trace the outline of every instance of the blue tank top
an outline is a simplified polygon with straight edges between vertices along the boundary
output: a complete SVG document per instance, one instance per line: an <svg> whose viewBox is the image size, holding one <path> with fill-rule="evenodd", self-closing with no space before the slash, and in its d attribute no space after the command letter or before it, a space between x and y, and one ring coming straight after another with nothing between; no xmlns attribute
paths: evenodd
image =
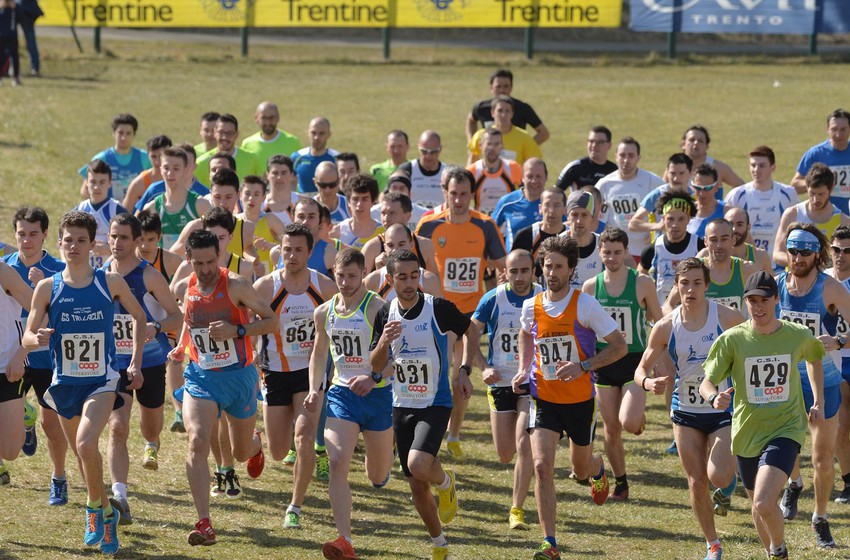
<svg viewBox="0 0 850 560"><path fill-rule="evenodd" d="M308 260L308 267L319 272L323 273L328 270L325 264L325 251L327 244L326 240L320 239L315 242L311 255Z"/></svg>
<svg viewBox="0 0 850 560"><path fill-rule="evenodd" d="M95 270L92 282L84 288L74 288L64 283L61 272L54 274L51 298L48 313L48 325L55 330L50 337L49 350L54 366L53 384L85 385L103 382L118 377L113 333L114 303L106 282L106 273L102 270Z"/></svg>
<svg viewBox="0 0 850 560"><path fill-rule="evenodd" d="M43 250L41 259L32 266L44 272L45 278L50 277L58 272L62 272L65 267L65 263L57 259ZM26 365L31 368L38 369L47 369L52 370L53 366L49 351L45 349L40 351L30 352L27 357ZM16 252L3 258L3 260L18 272L21 277L32 289L36 286L29 280L29 268L20 259L20 254ZM20 333L24 330L28 314L27 309L22 309L20 321Z"/></svg>
<svg viewBox="0 0 850 560"><path fill-rule="evenodd" d="M126 308L116 301L114 307L113 336L115 340L116 356L119 369L128 369L132 356L132 342L133 338L132 319ZM148 323L154 320L148 306L148 300L153 297L147 292L144 282L144 269L150 265L147 261L143 260L136 268L123 277L129 287L131 292L143 308ZM164 364L167 359L167 354L170 349L166 333L160 333L152 340L145 344L142 363L143 368L158 366ZM108 270L109 262L104 265L104 270Z"/></svg>
<svg viewBox="0 0 850 560"><path fill-rule="evenodd" d="M781 272L777 278L779 293L779 304L776 309L778 318L799 324L808 327L816 337L824 334L835 335L836 331L838 316L830 314L823 301L823 286L828 275L821 271L818 275L817 280L807 294L803 296L794 296L789 293L786 284L787 272ZM841 380L840 367L840 354L836 352L828 352L823 361L824 377L824 387L830 387L840 384ZM811 390L804 362L800 362L798 366L801 376L804 390Z"/></svg>

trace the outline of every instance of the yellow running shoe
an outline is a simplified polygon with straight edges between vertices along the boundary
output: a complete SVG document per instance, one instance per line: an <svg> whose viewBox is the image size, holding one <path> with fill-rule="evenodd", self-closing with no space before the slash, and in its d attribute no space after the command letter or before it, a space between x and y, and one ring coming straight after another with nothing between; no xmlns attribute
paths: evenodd
<svg viewBox="0 0 850 560"><path fill-rule="evenodd" d="M463 459L465 455L462 449L459 441L448 441L447 444L447 448L452 457L456 460Z"/></svg>
<svg viewBox="0 0 850 560"><path fill-rule="evenodd" d="M432 554L432 560L452 560L452 558L449 554L447 547L440 547L434 546Z"/></svg>
<svg viewBox="0 0 850 560"><path fill-rule="evenodd" d="M453 520L457 512L458 504L456 493L455 475L451 469L446 469L446 473L451 481L448 489L444 490L437 489L437 494L439 498L438 511L439 518L442 523L447 525Z"/></svg>
<svg viewBox="0 0 850 560"><path fill-rule="evenodd" d="M524 511L520 508L511 508L509 516L509 523L510 529L515 530L528 530L529 526L525 523L524 518Z"/></svg>

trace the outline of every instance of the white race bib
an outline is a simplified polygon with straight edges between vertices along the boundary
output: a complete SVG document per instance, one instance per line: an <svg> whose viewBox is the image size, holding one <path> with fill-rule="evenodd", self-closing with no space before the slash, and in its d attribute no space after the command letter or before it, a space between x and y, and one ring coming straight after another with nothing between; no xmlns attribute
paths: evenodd
<svg viewBox="0 0 850 560"><path fill-rule="evenodd" d="M93 251L90 254L90 264L93 268L98 269L103 267L104 261L104 257L96 255Z"/></svg>
<svg viewBox="0 0 850 560"><path fill-rule="evenodd" d="M616 215L620 223L627 224L639 207L640 200L635 194L616 194L611 196L605 201L608 209L612 214Z"/></svg>
<svg viewBox="0 0 850 560"><path fill-rule="evenodd" d="M741 298L734 296L728 296L726 297L708 298L713 300L719 304L721 304L739 311L741 310Z"/></svg>
<svg viewBox="0 0 850 560"><path fill-rule="evenodd" d="M340 371L358 371L364 369L364 363L368 361L368 344L364 343L359 331L352 329L332 329L331 342L334 347L334 354L336 357L335 366Z"/></svg>
<svg viewBox="0 0 850 560"><path fill-rule="evenodd" d="M747 400L753 404L760 404L786 402L789 397L789 375L791 371L791 354L782 355L753 357L746 358L745 365Z"/></svg>
<svg viewBox="0 0 850 560"><path fill-rule="evenodd" d="M515 372L518 368L519 364L518 343L519 328L506 328L499 331L497 336L494 340L494 351L493 365L499 369L509 370Z"/></svg>
<svg viewBox="0 0 850 560"><path fill-rule="evenodd" d="M78 333L74 334L63 334L61 339L62 351L62 375L70 377L97 377L106 375L106 365L105 358L104 337L103 333Z"/></svg>
<svg viewBox="0 0 850 560"><path fill-rule="evenodd" d="M829 166L835 175L835 187L832 195L843 198L850 198L850 165L844 165L840 166Z"/></svg>
<svg viewBox="0 0 850 560"><path fill-rule="evenodd" d="M704 375L696 376L692 375L687 378L680 378L680 383L678 389L678 400L681 406L687 408L701 408L710 409L711 405L700 396L699 388L704 378Z"/></svg>
<svg viewBox="0 0 850 560"><path fill-rule="evenodd" d="M203 369L211 369L220 368L232 365L238 362L235 341L231 339L220 341L213 340L210 336L208 328L190 328L191 341L197 350L198 358L198 365Z"/></svg>
<svg viewBox="0 0 850 560"><path fill-rule="evenodd" d="M617 324L619 329L623 335L627 345L631 345L633 343L632 320L632 311L630 307L610 306L612 307L603 307L606 313L610 315L614 319ZM604 342L603 338L597 334L597 340Z"/></svg>
<svg viewBox="0 0 850 560"><path fill-rule="evenodd" d="M133 350L133 320L132 315L115 313L113 323L113 333L115 341L116 353L120 355L131 355Z"/></svg>
<svg viewBox="0 0 850 560"><path fill-rule="evenodd" d="M481 259L473 257L463 257L459 258L446 258L443 277L443 287L445 292L462 293L474 293L478 291L480 282L480 275Z"/></svg>
<svg viewBox="0 0 850 560"><path fill-rule="evenodd" d="M281 336L283 343L282 353L288 358L308 358L313 348L315 335L315 328L314 321L312 316L306 317L296 317L284 327L281 328Z"/></svg>
<svg viewBox="0 0 850 560"><path fill-rule="evenodd" d="M426 401L433 399L437 389L437 373L433 368L431 359L427 357L406 358L396 358L395 367L393 389L397 400L401 402Z"/></svg>
<svg viewBox="0 0 850 560"><path fill-rule="evenodd" d="M537 349L539 360L540 369L545 380L553 381L557 379L556 371L558 366L558 362L565 361L574 362L578 355L576 347L576 342L573 336L567 335L568 336L548 337L537 340Z"/></svg>
<svg viewBox="0 0 850 560"><path fill-rule="evenodd" d="M792 322L809 328L814 336L818 336L821 330L820 325L820 315L817 313L780 310L780 319Z"/></svg>
<svg viewBox="0 0 850 560"><path fill-rule="evenodd" d="M838 335L842 335L847 336L849 330L850 332L850 327L843 317L842 317L840 313L837 316L837 321L836 332Z"/></svg>

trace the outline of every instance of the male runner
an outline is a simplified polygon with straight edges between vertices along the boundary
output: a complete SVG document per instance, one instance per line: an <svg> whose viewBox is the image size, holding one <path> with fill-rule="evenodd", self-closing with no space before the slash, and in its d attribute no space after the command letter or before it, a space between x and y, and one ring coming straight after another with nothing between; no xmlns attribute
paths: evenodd
<svg viewBox="0 0 850 560"><path fill-rule="evenodd" d="M480 333L485 328L488 334L488 355L485 361L479 350L476 354L476 362L481 363L483 380L488 386L487 392L490 411L490 425L496 450L500 463L507 464L517 455L513 479L512 504L508 519L510 529L527 530L523 508L533 474L530 439L527 430L529 408L528 387L523 394L515 394L510 386L519 364L517 341L520 329L520 315L523 303L541 292L542 288L533 282L534 261L530 253L522 249L513 249L506 259L507 282L486 293L479 303L472 317L472 323Z"/></svg>
<svg viewBox="0 0 850 560"><path fill-rule="evenodd" d="M761 543L770 560L781 560L789 557L784 537L784 521L776 499L792 469L806 434L807 420L799 370L793 365L804 359L814 398L807 419L814 430L823 422L823 379L821 362L825 355L823 347L807 327L777 318L778 289L776 281L767 273L759 271L746 280L745 295L750 320L722 333L713 344L704 365L705 376L699 388L700 396L717 410L727 410L734 400L732 424L732 453L737 456L738 470L752 505L752 515ZM731 376L732 387L719 393L718 386Z"/></svg>
<svg viewBox="0 0 850 560"><path fill-rule="evenodd" d="M579 259L571 281L571 287L581 289L585 281L594 277L602 271L603 265L598 249L598 236L593 230L595 200L591 193L583 191L575 191L570 194L566 202L567 218L567 229L558 236L572 238L577 242L579 249Z"/></svg>
<svg viewBox="0 0 850 560"><path fill-rule="evenodd" d="M195 171L195 176L200 182L204 183L210 179L210 161L215 154L228 154L234 159L236 168L242 176L249 175L262 175L265 166L263 162L252 152L247 149L237 147L236 143L239 137L238 120L233 114L221 114L215 122L214 135L216 142L216 148L199 155L197 159L197 167Z"/></svg>
<svg viewBox="0 0 850 560"><path fill-rule="evenodd" d="M690 184L691 174L693 167L693 161L684 153L675 153L668 158L665 170L665 176L668 182L653 189L640 201L639 207L628 223L628 230L634 232L650 232L653 240L659 231L663 230L663 222L660 215L656 214L656 203L662 194L670 189L683 189L693 194Z"/></svg>
<svg viewBox="0 0 850 560"><path fill-rule="evenodd" d="M636 435L642 434L645 424L646 395L634 381L634 372L646 347L647 335L647 320L656 323L662 316L652 281L648 276L639 274L627 265L628 251L628 235L620 229L609 228L599 235L599 255L605 270L584 282L582 291L597 300L618 324L627 345L628 354L610 365L597 368L595 383L601 416L604 424L605 451L615 478L615 487L610 499L617 501L628 500L629 490L622 434L623 430ZM606 344L598 339L596 347L600 350L605 349Z"/></svg>
<svg viewBox="0 0 850 560"><path fill-rule="evenodd" d="M612 133L606 126L594 126L588 133L587 144L587 156L568 163L561 171L556 182L555 186L564 191L568 189L576 189L583 185L595 185L601 179L617 170L617 165L607 159L611 148Z"/></svg>
<svg viewBox="0 0 850 560"><path fill-rule="evenodd" d="M103 269L121 275L129 287L130 291L144 311L146 318L142 331L132 330L132 318L125 306L116 303L113 324L113 336L120 379L117 390L125 403L110 414L107 454L113 494L112 503L121 513L121 524L132 524L133 520L128 502L127 491L130 464L127 444L130 432L130 417L134 397L138 400L140 415L139 426L145 442L142 465L147 470L158 470L159 437L163 426L163 406L166 388L166 360L171 348L165 332L178 330L182 324L182 316L165 277L146 261L141 260L136 253L141 241L141 225L138 218L124 212L111 219L108 242L113 256ZM126 373L135 339L144 331L145 341L141 363L144 385L134 390L129 389L129 380ZM148 304L154 300L166 315L159 320L154 318Z"/></svg>
<svg viewBox="0 0 850 560"><path fill-rule="evenodd" d="M493 213L497 204L502 197L518 188L521 180L522 172L521 166L514 160L501 157L502 151L504 146L501 132L495 128L486 128L480 137L480 152L482 157L466 168L474 175L477 186L474 202L474 208L489 215Z"/></svg>
<svg viewBox="0 0 850 560"><path fill-rule="evenodd" d="M518 231L512 243L512 249L522 249L530 252L535 260L535 276L540 277L542 273L536 260L541 244L547 239L563 233L567 228L565 221L567 199L566 194L553 187L546 187L540 195L539 211L542 216L542 220ZM593 198L587 193L587 198Z"/></svg>
<svg viewBox="0 0 850 560"><path fill-rule="evenodd" d="M535 496L544 540L534 556L534 560L560 559L555 533L556 509L554 475L555 453L559 439L566 433L570 440L570 461L579 481L591 477L591 496L598 506L607 500L609 490L602 457L593 453L593 438L595 419L595 403L592 370L611 364L626 354L627 344L615 321L593 298L571 287L570 279L578 262L578 244L571 238L558 237L547 239L540 249L547 289L523 303L521 315L521 331L518 339L519 367L512 381L514 393L523 393L522 385L528 382L533 399L529 424L535 479ZM609 345L596 355L595 342L597 335Z"/></svg>
<svg viewBox="0 0 850 560"><path fill-rule="evenodd" d="M522 187L502 197L497 204L492 216L494 221L500 229L506 242L508 251L512 249L512 244L519 231L543 219L540 200L548 178L548 172L545 162L538 158L530 158L523 166Z"/></svg>
<svg viewBox="0 0 850 560"><path fill-rule="evenodd" d="M419 204L427 208L432 208L444 202L442 190L442 176L446 165L440 161L441 139L438 133L432 130L426 130L420 136L418 140L419 157L399 165L398 170L403 171L407 174L411 182L410 198L414 203Z"/></svg>
<svg viewBox="0 0 850 560"><path fill-rule="evenodd" d="M381 203L390 193L402 194L410 200L411 184L409 177L402 171L396 171L389 177L386 188L381 195ZM414 231L421 219L429 210L423 206L410 201L410 216L407 222L408 228ZM372 218L378 221L382 221L381 211L383 210L380 202L372 206L371 212Z"/></svg>
<svg viewBox="0 0 850 560"><path fill-rule="evenodd" d="M461 399L468 399L473 391L470 379L472 345L478 344L477 331L466 316L451 302L418 292L418 261L411 252L399 251L392 254L387 263L388 275L398 297L380 308L375 319L370 359L372 371L382 373L391 362L393 369L393 425L401 466L410 486L413 502L432 540L432 560L444 560L449 557L447 541L442 531L442 524L449 524L457 513L458 503L453 470L444 470L437 456L451 413L453 391ZM463 362L454 371L449 389L450 350L459 337L463 337ZM432 485L436 486L439 499L438 507L430 490Z"/></svg>
<svg viewBox="0 0 850 560"><path fill-rule="evenodd" d="M260 338L259 360L263 373L262 386L264 401L263 410L269 450L274 460L281 461L288 453L294 424L297 459L294 466L292 499L285 513L283 528L300 529L301 508L316 462L314 448L319 411L316 406L310 411L303 405L311 384L309 371L316 330L314 315L317 307L330 299L337 290L333 281L308 267L308 259L313 247L313 237L306 225L296 223L286 226L281 241L281 259L285 266L255 282L255 289L262 301L268 301L280 325L279 332ZM327 362L327 351L316 358L324 368Z"/></svg>
<svg viewBox="0 0 850 560"><path fill-rule="evenodd" d="M118 274L91 268L88 257L97 231L97 222L90 214L73 211L64 215L59 226L60 250L66 265L65 270L42 280L36 285L22 345L28 352L48 345L54 365L53 381L45 394L44 401L58 413L63 431L81 465L87 489L86 516L84 543L89 546L100 544L102 553L115 554L119 548L117 529L120 515L108 502L103 479L103 466L98 441L113 409L123 404L123 398L117 394L119 378L113 329L114 298L132 315L131 323L135 332L141 332L145 324L145 314L123 279ZM143 345L134 340L131 359L127 369L128 390L141 388L143 381L141 368Z"/></svg>
<svg viewBox="0 0 850 560"><path fill-rule="evenodd" d="M790 184L801 194L805 193L807 184L805 179L815 162L827 165L836 177L838 189L831 196L831 200L843 213L850 213L848 205L850 198L850 154L848 150L850 144L850 113L843 109L839 108L830 113L827 118L827 140L808 149L802 157L792 180Z"/></svg>
<svg viewBox="0 0 850 560"><path fill-rule="evenodd" d="M374 164L369 170L370 174L375 177L382 192L387 189L389 177L398 169L398 167L407 161L407 154L409 150L409 141L408 136L403 130L391 130L387 137L386 150L390 157L383 162Z"/></svg>
<svg viewBox="0 0 850 560"><path fill-rule="evenodd" d="M471 139L480 125L484 128L493 124L491 103L493 98L500 95L511 96L513 85L513 73L506 69L498 69L490 75L490 89L491 97L477 103L467 117L466 126L466 136L467 140ZM534 139L537 144L542 144L550 137L550 133L532 107L528 104L515 98L510 97L516 109L513 116L512 123L524 132L529 125L536 132Z"/></svg>
<svg viewBox="0 0 850 560"><path fill-rule="evenodd" d="M339 174L340 182L341 185L345 186L349 178L360 173L360 166L359 159L356 153L350 152L340 152L336 157L336 167Z"/></svg>
<svg viewBox="0 0 850 560"><path fill-rule="evenodd" d="M413 230L409 229L411 220L412 203L407 195L400 192L389 192L384 195L380 204L380 220L385 232L366 242L361 250L366 260L367 271L373 271L384 264L383 258L390 252L385 249L385 244L390 228L396 225L403 225L409 234ZM433 273L437 271L433 241L425 237L415 236L411 234L410 239L411 247L407 247L419 257L421 267Z"/></svg>
<svg viewBox="0 0 850 560"><path fill-rule="evenodd" d="M382 374L372 372L369 360L369 348L376 316L384 301L364 286L365 263L362 255L352 249L346 249L338 254L334 268L334 276L339 293L315 309L314 317L316 337L310 363L310 390L303 404L310 413L316 413L318 406L323 406L322 392L326 381L327 354L329 350L335 367L332 382L327 392L328 419L325 430L325 442L330 463L329 496L338 538L323 545L323 555L329 559L356 559L351 538L351 520L352 498L348 477L356 443L361 432L366 446L365 468L367 476L375 488L381 488L389 482L393 456L392 409L392 387Z"/></svg>
<svg viewBox="0 0 850 560"><path fill-rule="evenodd" d="M850 348L842 348L840 352L841 358L841 370L843 382L840 384L842 400L838 415L838 426L836 442L836 455L841 471L844 488L834 502L846 504L850 502L850 380ZM846 289L850 291L850 226L839 226L830 238L830 247L833 266L823 271L837 280ZM850 328L844 318L839 313L836 329L837 336L847 337L850 332Z"/></svg>
<svg viewBox="0 0 850 560"><path fill-rule="evenodd" d="M210 231L200 230L189 235L186 258L192 267L191 277L178 281L172 290L185 306L183 331L178 345L170 354L171 359L182 361L187 345L190 361L184 373L185 383L183 410L189 441L186 469L191 492L199 520L188 536L190 546L216 544L216 535L210 520L207 461L213 427L222 411L228 419L233 456L238 461L247 461L248 475L255 479L263 472L264 456L259 431L255 430L258 377L254 364L250 337L277 332L280 326L271 308L258 295L247 279L219 266L219 240Z"/></svg>
<svg viewBox="0 0 850 560"><path fill-rule="evenodd" d="M335 164L338 151L327 147L327 142L331 135L331 126L329 120L324 117L316 117L311 120L308 129L309 145L290 154L298 181L298 190L300 194L311 195L316 193L313 180L317 166L321 163L326 161Z"/></svg>
<svg viewBox="0 0 850 560"><path fill-rule="evenodd" d="M133 115L122 113L113 118L111 125L114 145L96 154L90 159L103 161L111 168L113 183L106 196L120 201L124 199L126 191L133 179L143 171L152 167L146 151L133 147L132 143L138 129L138 121ZM88 163L79 169L79 173L84 179L80 192L81 198L88 198L87 187L85 180L88 167Z"/></svg>
<svg viewBox="0 0 850 560"><path fill-rule="evenodd" d="M732 169L729 165L707 154L710 143L710 137L708 131L704 126L697 124L688 128L682 136L681 147L684 153L691 158L695 169L704 164L710 165L717 169L720 182L735 188L745 183ZM723 191L720 188L717 193L717 198L722 198Z"/></svg>
<svg viewBox="0 0 850 560"><path fill-rule="evenodd" d="M418 247L418 237L412 234L403 223L395 223L389 227L383 237L383 243L382 262L386 261L392 251L402 249L411 250L417 257L420 267L420 290L442 298L441 283L439 277L434 273L427 270L425 261L421 255L421 247ZM395 298L395 293L387 277L386 266L382 266L368 274L364 282L367 288L375 292L386 301L390 301ZM364 259L368 259L364 250Z"/></svg>
<svg viewBox="0 0 850 560"><path fill-rule="evenodd" d="M262 166L266 166L272 157L278 155L288 155L302 148L302 143L296 136L279 129L280 115L276 104L269 101L263 101L257 107L254 114L254 120L260 129L257 133L246 138L242 141L241 146L244 150L254 153Z"/></svg>
<svg viewBox="0 0 850 560"><path fill-rule="evenodd" d="M699 259L689 258L677 263L675 275L676 286L682 297L682 304L653 326L647 347L634 374L635 382L646 391L657 395L664 394L671 380L669 376L651 378L650 373L664 352L668 351L674 362L675 374L671 413L679 457L688 480L690 503L706 542L707 553L704 560L722 560L722 546L714 522L714 512L725 516L731 503L731 497L736 486L735 465L730 449L731 413L728 409L714 410L711 403L700 396L700 387L705 375L702 365L713 343L722 332L743 322L744 318L739 312L707 299L706 294L710 281L709 268ZM709 497L709 481L718 489ZM712 498L718 506L712 507Z"/></svg>
<svg viewBox="0 0 850 560"><path fill-rule="evenodd" d="M503 148L500 155L505 159L514 161L521 165L527 160L533 157L543 157L538 143L529 134L512 123L513 115L515 111L513 99L506 95L497 95L491 102L493 122L489 127L499 131L502 136ZM487 128L477 130L468 141L467 148L469 155L466 165L472 165L482 157L482 137Z"/></svg>
<svg viewBox="0 0 850 560"><path fill-rule="evenodd" d="M335 225L352 216L348 206L348 202L345 195L340 192L341 179L337 168L334 162L324 161L318 164L313 178L313 182L318 191L314 198L327 207L331 214L331 221Z"/></svg>
<svg viewBox="0 0 850 560"><path fill-rule="evenodd" d="M371 208L378 198L379 191L377 182L372 176L359 174L350 178L346 184L349 208L352 216L334 226L329 234L331 238L338 239L343 243L357 249L361 249L369 240L382 233L384 229L382 225L371 218Z"/></svg>
<svg viewBox="0 0 850 560"><path fill-rule="evenodd" d="M769 273L773 273L775 269L772 263L771 254L764 250L756 247L752 244L746 242L751 230L751 222L750 224L748 213L742 209L737 207L732 207L727 209L724 218L732 224L733 234L733 245L731 251L731 255L746 261L754 262L759 267ZM701 254L697 256L705 256Z"/></svg>
<svg viewBox="0 0 850 560"><path fill-rule="evenodd" d="M138 201L151 185L162 180L161 171L161 158L163 150L173 145L171 139L164 135L158 135L148 140L146 144L148 157L151 163L151 168L144 171L137 176L129 185L126 191L125 197L120 201L123 206L128 209L133 208Z"/></svg>
<svg viewBox="0 0 850 560"><path fill-rule="evenodd" d="M112 178L112 172L109 166L103 160L95 159L89 165L86 170L87 198L78 204L73 210L85 212L91 215L95 218L98 227L94 246L90 258L90 263L93 268L101 267L109 254L108 238L109 224L112 217L126 211L116 199L110 198L108 194L111 190Z"/></svg>
<svg viewBox="0 0 850 560"><path fill-rule="evenodd" d="M263 211L268 187L263 177L251 175L246 175L243 180L239 190L240 204L244 211L234 216L242 222L241 235L244 245L243 256L247 255L253 259L258 277L272 270L274 266L270 260L270 250L279 240L285 225L274 214Z"/></svg>
<svg viewBox="0 0 850 560"><path fill-rule="evenodd" d="M285 226L292 222L292 216L295 204L301 198L294 190L296 178L291 158L287 155L275 155L268 160L265 177L270 189L265 202L264 212L273 213Z"/></svg>
<svg viewBox="0 0 850 560"><path fill-rule="evenodd" d="M194 146L195 150L199 155L215 149L217 145L214 132L216 122L221 114L213 111L210 111L203 114L200 121L199 134L202 140L200 143Z"/></svg>
<svg viewBox="0 0 850 560"><path fill-rule="evenodd" d="M718 200L715 195L720 190L721 184L717 169L707 164L702 164L696 168L690 182L690 186L693 191L696 204L696 213L688 223L687 231L701 238L705 238L705 228L709 221L716 218L722 218L725 210L725 204L723 200Z"/></svg>
<svg viewBox="0 0 850 560"><path fill-rule="evenodd" d="M205 185L209 182L202 183L195 178L196 161L197 153L190 143L183 143L173 147L183 150L187 157L187 161L177 179L185 187L201 197L205 197L210 194L209 188ZM144 207L158 195L164 193L166 189L164 178L151 184L134 204L133 208L136 213L140 212ZM220 154L218 158L214 156L210 161L211 175L215 175L213 169L217 170L221 163L233 159L228 155ZM161 179L162 172L163 155L161 153L159 166ZM132 196L128 193L128 197Z"/></svg>

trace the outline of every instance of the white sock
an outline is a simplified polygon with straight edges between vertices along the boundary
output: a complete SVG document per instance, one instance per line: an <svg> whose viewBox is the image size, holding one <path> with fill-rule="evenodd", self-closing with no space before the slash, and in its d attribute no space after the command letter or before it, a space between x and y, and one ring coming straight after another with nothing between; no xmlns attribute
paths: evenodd
<svg viewBox="0 0 850 560"><path fill-rule="evenodd" d="M287 509L286 512L287 514L291 512L295 513L295 514L300 516L301 511L301 507L295 506L290 504Z"/></svg>
<svg viewBox="0 0 850 560"><path fill-rule="evenodd" d="M458 435L458 437L449 435L448 437L447 435L447 442L459 442L460 440Z"/></svg>
<svg viewBox="0 0 850 560"><path fill-rule="evenodd" d="M813 524L817 522L817 521L821 519L825 520L827 519L827 515L826 514L820 515L816 513L812 513L812 522Z"/></svg>
<svg viewBox="0 0 850 560"><path fill-rule="evenodd" d="M114 483L112 486L113 495L117 498L127 499L127 485L124 483Z"/></svg>
<svg viewBox="0 0 850 560"><path fill-rule="evenodd" d="M150 442L146 442L145 447L148 448L152 448L158 451L159 444L158 443Z"/></svg>
<svg viewBox="0 0 850 560"><path fill-rule="evenodd" d="M432 537L433 546L438 547L446 547L447 545L447 540L442 532L436 537Z"/></svg>
<svg viewBox="0 0 850 560"><path fill-rule="evenodd" d="M796 479L792 479L790 478L788 479L789 485L793 484L796 487L801 488L803 485L803 480L802 476L800 476Z"/></svg>
<svg viewBox="0 0 850 560"><path fill-rule="evenodd" d="M449 489L451 485L451 480L448 474L446 472L445 477L445 478L442 484L438 484L437 487L440 490L444 491Z"/></svg>

